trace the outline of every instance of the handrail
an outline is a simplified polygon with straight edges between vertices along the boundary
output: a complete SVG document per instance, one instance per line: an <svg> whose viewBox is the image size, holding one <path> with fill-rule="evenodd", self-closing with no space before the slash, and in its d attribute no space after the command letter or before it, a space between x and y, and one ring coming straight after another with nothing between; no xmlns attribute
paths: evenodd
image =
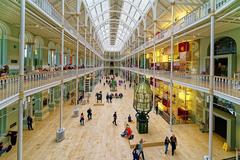
<svg viewBox="0 0 240 160"><path fill-rule="evenodd" d="M51 83L54 83L61 80L61 72L63 71L43 71L41 72L34 72L28 73L24 75L24 89L25 91L28 90L43 86ZM19 76L6 76L5 79L0 79L0 101L17 94L19 91ZM76 74L76 70L64 70L63 73L63 79L65 79L73 77L73 78L77 76ZM91 68L79 69L78 72L79 75L96 70L102 68L100 67L97 68Z"/></svg>
<svg viewBox="0 0 240 160"><path fill-rule="evenodd" d="M187 87L195 87L193 88L201 91L201 89L205 88L205 90L208 90L210 82L210 77L209 75L199 74L194 74L182 72L174 72L173 75L173 79L174 83L178 83ZM214 76L214 90L220 92L225 93L223 94L228 95L239 98L240 96L240 80L239 78L235 78L219 76ZM158 80L160 77L160 80L165 81L170 79L170 71L158 70L154 71L149 69L144 70L144 69L128 67L120 67L131 71L136 71L136 73L145 73L151 76L151 75L155 74L155 76Z"/></svg>

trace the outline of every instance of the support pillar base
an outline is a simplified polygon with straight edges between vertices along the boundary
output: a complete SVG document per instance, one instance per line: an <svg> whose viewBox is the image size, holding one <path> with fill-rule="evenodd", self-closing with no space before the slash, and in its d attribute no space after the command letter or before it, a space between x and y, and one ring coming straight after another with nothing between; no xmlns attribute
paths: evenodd
<svg viewBox="0 0 240 160"><path fill-rule="evenodd" d="M65 138L65 129L63 128L61 128L57 130L56 135L56 141L57 143L63 141Z"/></svg>

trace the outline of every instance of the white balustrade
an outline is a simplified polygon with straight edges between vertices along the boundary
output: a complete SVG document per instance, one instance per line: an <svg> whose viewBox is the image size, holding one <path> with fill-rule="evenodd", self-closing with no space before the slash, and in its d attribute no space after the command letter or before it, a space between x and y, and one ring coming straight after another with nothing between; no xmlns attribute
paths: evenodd
<svg viewBox="0 0 240 160"><path fill-rule="evenodd" d="M61 80L61 71L43 71L45 72L33 73L28 73L24 75L24 87L25 91L28 90L43 86ZM19 77L17 76L10 76L8 77L0 77L0 101L17 94L19 91ZM76 70L64 70L63 73L63 79L70 78L72 77L75 78L77 74L76 75ZM78 74L82 74L88 72L96 70L94 69L96 68L92 68L90 69L80 69L78 70Z"/></svg>

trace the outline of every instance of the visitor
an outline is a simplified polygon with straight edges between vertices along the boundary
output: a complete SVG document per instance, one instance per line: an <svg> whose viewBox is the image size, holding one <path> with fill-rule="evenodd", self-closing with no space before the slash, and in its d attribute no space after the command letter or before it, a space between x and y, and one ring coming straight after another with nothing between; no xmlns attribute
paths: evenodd
<svg viewBox="0 0 240 160"><path fill-rule="evenodd" d="M133 158L133 160L139 160L139 152L138 145L136 145L132 152Z"/></svg>
<svg viewBox="0 0 240 160"><path fill-rule="evenodd" d="M164 142L165 150L165 154L167 154L168 150L168 148L170 141L167 135Z"/></svg>
<svg viewBox="0 0 240 160"><path fill-rule="evenodd" d="M128 118L128 122L132 122L131 115L129 114Z"/></svg>
<svg viewBox="0 0 240 160"><path fill-rule="evenodd" d="M124 96L123 95L122 93L119 93L119 97L120 99Z"/></svg>
<svg viewBox="0 0 240 160"><path fill-rule="evenodd" d="M107 92L106 98L108 104L109 102L109 94Z"/></svg>
<svg viewBox="0 0 240 160"><path fill-rule="evenodd" d="M12 146L13 144L13 146L16 145L17 139L17 133L19 132L15 131L8 131L8 134L5 136L10 136L10 141Z"/></svg>
<svg viewBox="0 0 240 160"><path fill-rule="evenodd" d="M83 125L84 127L84 117L83 113L81 113L80 118L80 125Z"/></svg>
<svg viewBox="0 0 240 160"><path fill-rule="evenodd" d="M118 113L114 112L113 117L113 122L111 123L115 124L116 127L117 125L116 121L117 119L117 114Z"/></svg>
<svg viewBox="0 0 240 160"><path fill-rule="evenodd" d="M115 98L119 98L117 93L115 93Z"/></svg>
<svg viewBox="0 0 240 160"><path fill-rule="evenodd" d="M142 160L145 160L143 150L143 143L144 143L143 139L140 139L139 144L138 142L139 155L142 155Z"/></svg>
<svg viewBox="0 0 240 160"><path fill-rule="evenodd" d="M172 148L172 157L174 154L175 149L176 151L177 139L174 134L170 137L170 141Z"/></svg>
<svg viewBox="0 0 240 160"><path fill-rule="evenodd" d="M125 90L126 88L126 83L124 86Z"/></svg>
<svg viewBox="0 0 240 160"><path fill-rule="evenodd" d="M33 120L31 116L29 115L28 114L27 120L28 130L33 130L32 125Z"/></svg>
<svg viewBox="0 0 240 160"><path fill-rule="evenodd" d="M156 103L155 107L155 111L157 115L158 113L158 105Z"/></svg>
<svg viewBox="0 0 240 160"><path fill-rule="evenodd" d="M129 140L132 139L133 139L134 135L133 137L132 130L128 124L127 124L125 129L121 134L122 137L125 137L129 139Z"/></svg>
<svg viewBox="0 0 240 160"><path fill-rule="evenodd" d="M129 85L129 88L131 88L131 82Z"/></svg>
<svg viewBox="0 0 240 160"><path fill-rule="evenodd" d="M101 83L101 78L100 80L100 85Z"/></svg>
<svg viewBox="0 0 240 160"><path fill-rule="evenodd" d="M109 98L110 103L112 103L113 94L111 94L110 93Z"/></svg>
<svg viewBox="0 0 240 160"><path fill-rule="evenodd" d="M0 157L3 153L8 152L12 149L12 145L7 146L9 147L4 147L3 144L3 142L0 142Z"/></svg>
<svg viewBox="0 0 240 160"><path fill-rule="evenodd" d="M105 83L103 83L103 84L105 88Z"/></svg>
<svg viewBox="0 0 240 160"><path fill-rule="evenodd" d="M66 95L67 99L68 101L70 97L70 94L71 93L67 92L67 97Z"/></svg>
<svg viewBox="0 0 240 160"><path fill-rule="evenodd" d="M92 109L90 107L87 111L87 115L89 121L90 120L92 119Z"/></svg>

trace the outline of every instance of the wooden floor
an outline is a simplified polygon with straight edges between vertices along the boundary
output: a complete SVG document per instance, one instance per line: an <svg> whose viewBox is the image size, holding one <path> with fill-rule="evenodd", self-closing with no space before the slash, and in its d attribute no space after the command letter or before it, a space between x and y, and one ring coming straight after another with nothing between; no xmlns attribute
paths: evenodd
<svg viewBox="0 0 240 160"><path fill-rule="evenodd" d="M126 123L128 114L131 114L134 119L135 112L132 106L133 90L129 89L125 90L124 87L118 87L118 92L122 92L125 98L121 99L113 99L113 103L109 104L104 101L104 106L94 106L95 100L95 92L102 90L104 99L107 92L110 92L109 87L105 87L101 84L98 84L91 96L89 105L80 106L80 112L84 112L85 117L86 119L86 110L91 106L93 113L93 120L89 121L85 120L85 126L80 126L79 122L79 118L73 118L72 115L73 106L67 105L64 106L64 121L63 125L66 131L65 134L65 140L59 143L55 143L56 131L59 126L59 109L52 113L50 115L47 119L37 122L33 131L24 131L23 158L25 160L131 160L132 158L130 146L128 140L124 139L120 135L124 128L124 124ZM178 144L175 157L173 157L169 154L165 155L163 146L151 147L145 147L144 150L146 160L168 160L172 159L177 160L201 160L208 150L208 133L201 133L197 125L192 124L190 125L176 125L173 129L174 133L178 139ZM163 139L166 135L170 136L171 134L167 124L160 116L150 112L149 133L154 133L153 135L156 139L159 134L159 140ZM234 152L224 152L222 149L223 139L216 135L214 135L214 160L220 160L224 158L234 156ZM16 160L17 155L16 151L17 147L15 146L11 152L0 157L0 160ZM112 113L117 110L118 118L117 120L118 126L114 126L112 123ZM138 135L135 133L135 142L142 137L147 141L150 136L148 135Z"/></svg>

